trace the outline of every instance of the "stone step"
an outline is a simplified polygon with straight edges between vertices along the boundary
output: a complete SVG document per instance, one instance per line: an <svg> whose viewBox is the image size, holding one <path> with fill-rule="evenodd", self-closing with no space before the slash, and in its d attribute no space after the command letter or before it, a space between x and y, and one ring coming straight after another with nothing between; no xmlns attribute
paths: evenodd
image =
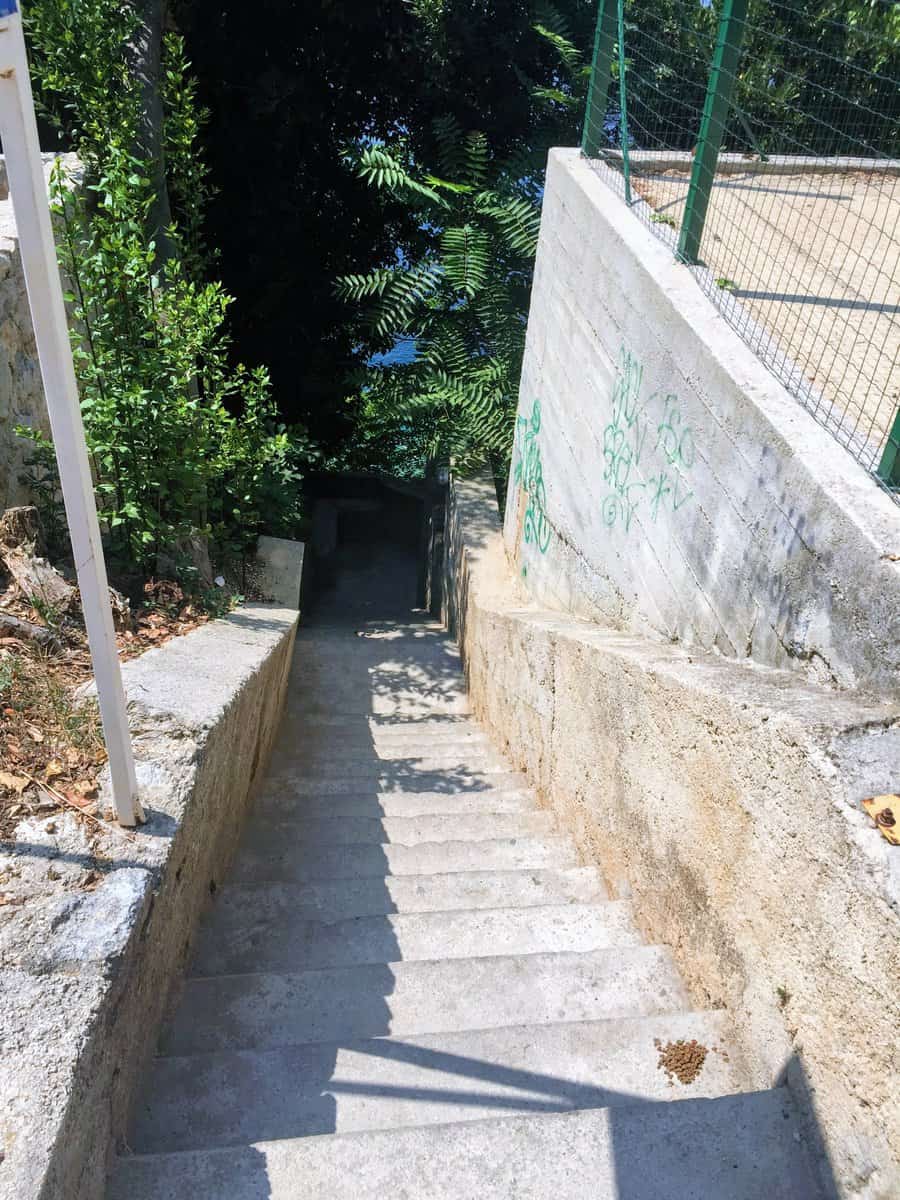
<svg viewBox="0 0 900 1200"><path fill-rule="evenodd" d="M444 625L438 620L423 612L420 620L389 620L374 618L360 620L352 631L353 636L365 638L370 635L390 640L425 637L434 637L455 647ZM301 628L297 638L298 642L308 642L319 645L332 641L345 646L349 637L347 624L326 625L317 620L314 628Z"/></svg>
<svg viewBox="0 0 900 1200"><path fill-rule="evenodd" d="M397 844L368 844L356 845L284 842L273 836L263 844L252 829L256 845L245 841L236 857L229 877L236 882L250 882L263 880L302 882L318 879L382 878L392 875L427 875L441 873L566 868L580 865L577 852L570 838L563 836L512 838L477 841L450 841L423 843L412 846Z"/></svg>
<svg viewBox="0 0 900 1200"><path fill-rule="evenodd" d="M320 773L324 770L332 771L346 764L356 771L366 766L393 765L400 763L416 763L417 769L440 770L465 762L469 767L492 766L496 769L511 770L509 759L497 752L487 740L477 741L473 738L470 743L458 737L430 738L426 736L388 739L381 737L376 741L361 733L350 740L335 737L326 741L316 738L291 744L286 742L280 743L270 762L272 772L288 769L310 769Z"/></svg>
<svg viewBox="0 0 900 1200"><path fill-rule="evenodd" d="M456 742L430 747L424 739L418 745L411 745L404 743L402 747L368 746L357 747L337 745L311 748L301 745L295 749L281 748L273 757L269 767L272 778L285 771L297 772L302 771L317 775L339 773L344 776L388 770L408 769L433 772L461 769L494 772L510 772L509 761L486 745L469 748Z"/></svg>
<svg viewBox="0 0 900 1200"><path fill-rule="evenodd" d="M314 735L307 730L296 730L291 738L285 737L285 744L293 744L298 752L311 755L376 750L380 753L415 752L421 748L444 752L454 747L464 754L496 749L488 735L475 723L450 723L430 722L426 729L419 731L416 725L379 725L368 721L354 727L316 725Z"/></svg>
<svg viewBox="0 0 900 1200"><path fill-rule="evenodd" d="M315 791L323 782L328 783L336 777L348 781L358 780L360 784L384 781L386 790L391 790L392 783L409 791L405 781L423 776L446 779L449 786L457 785L461 791L474 780L489 779L494 775L507 775L512 772L509 762L497 756L488 757L430 754L419 757L381 758L370 754L364 757L355 758L349 755L339 755L330 759L310 762L297 754L274 762L268 776L271 783L293 787L302 786L308 791Z"/></svg>
<svg viewBox="0 0 900 1200"><path fill-rule="evenodd" d="M608 898L599 874L592 866L553 870L470 872L313 881L303 884L277 883L237 884L225 883L217 892L215 902L203 925L204 936L245 940L253 930L297 920L343 921L352 917L415 912L441 912L482 908L539 906L547 904L590 903Z"/></svg>
<svg viewBox="0 0 900 1200"><path fill-rule="evenodd" d="M313 775L301 767L269 776L269 783L289 789L299 795L323 795L356 792L364 788L374 793L389 792L438 792L475 794L491 790L528 790L527 781L523 775L512 771L508 767L486 770L461 764L438 770L418 770L414 764L393 766L388 765L367 775L344 775L339 761L331 774Z"/></svg>
<svg viewBox="0 0 900 1200"><path fill-rule="evenodd" d="M452 814L471 815L482 813L533 813L537 808L536 800L530 792L522 790L488 789L476 792L371 792L359 788L346 794L311 795L306 793L299 794L280 785L271 785L267 783L256 800L256 812L272 817L300 816L305 818L376 817L404 818Z"/></svg>
<svg viewBox="0 0 900 1200"><path fill-rule="evenodd" d="M348 817L269 819L261 811L245 834L244 846L266 850L283 846L294 846L299 842L323 845L344 844L396 844L408 846L448 840L461 841L485 841L494 839L538 837L556 832L556 821L553 814L542 809L521 813L438 814L409 817Z"/></svg>
<svg viewBox="0 0 900 1200"><path fill-rule="evenodd" d="M284 1138L447 1123L516 1114L537 1113L730 1094L743 1088L746 1075L730 1042L725 1015L720 1011L632 1019L510 1027L439 1034L402 1040L381 1038L341 1045L330 1043L265 1051L236 1051L156 1059L147 1085L141 1092L129 1145L138 1153L185 1150ZM709 1051L695 1081L672 1083L661 1069L655 1041L696 1040Z"/></svg>
<svg viewBox="0 0 900 1200"><path fill-rule="evenodd" d="M405 686L385 683L384 691L377 690L377 684L373 682L371 692L361 683L355 687L348 684L345 689L314 692L312 684L308 684L301 694L288 694L285 710L288 717L301 723L309 715L318 713L339 714L345 716L390 716L417 719L470 714L468 698L462 685L457 689L437 690L419 689L413 679Z"/></svg>
<svg viewBox="0 0 900 1200"><path fill-rule="evenodd" d="M214 927L201 934L189 975L198 977L255 972L295 971L365 964L471 958L551 952L578 952L641 944L627 901L602 901L595 904L569 904L356 917L341 921L301 920L295 916L279 925L263 924L257 920L240 929L230 928L224 937Z"/></svg>
<svg viewBox="0 0 900 1200"><path fill-rule="evenodd" d="M800 1124L786 1088L744 1095L592 1109L572 1113L539 1115L295 1139L289 1138L236 1147L121 1158L117 1162L107 1200L306 1200L312 1196L338 1200L382 1200L397 1197L434 1200L644 1200L816 1200L820 1196L800 1136Z"/></svg>
<svg viewBox="0 0 900 1200"><path fill-rule="evenodd" d="M363 736L367 730L379 737L426 737L433 733L451 735L456 731L483 731L477 721L470 715L462 714L428 717L411 717L370 713L339 713L324 709L310 715L307 724L319 731L316 736ZM298 745L309 735L299 726L293 731ZM284 729L289 730L292 726L286 725Z"/></svg>
<svg viewBox="0 0 900 1200"><path fill-rule="evenodd" d="M227 1049L269 1049L307 1043L353 1040L388 1035L402 1036L521 1024L593 1020L674 1012L689 1008L687 996L667 949L660 947L622 947L581 953L551 953L369 965L285 973L236 975L186 980L179 1005L161 1037L160 1052L168 1056Z"/></svg>

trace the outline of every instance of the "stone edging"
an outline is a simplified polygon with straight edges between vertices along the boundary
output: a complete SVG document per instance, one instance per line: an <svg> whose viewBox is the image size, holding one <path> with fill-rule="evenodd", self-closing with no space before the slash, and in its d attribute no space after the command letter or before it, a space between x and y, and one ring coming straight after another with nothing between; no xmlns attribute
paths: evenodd
<svg viewBox="0 0 900 1200"><path fill-rule="evenodd" d="M459 638L473 710L577 841L586 861L600 865L613 898L630 897L645 937L671 947L697 1007L726 1007L759 1088L786 1081L806 1118L807 1137L823 1172L823 1195L867 1200L900 1194L899 1115L892 1097L897 1012L894 982L899 975L900 853L882 839L859 805L864 795L895 790L900 771L900 724L896 707L857 693L838 693L808 684L794 674L622 633L531 602L505 560L493 482L477 480L452 484L447 514L446 619Z"/></svg>
<svg viewBox="0 0 900 1200"><path fill-rule="evenodd" d="M109 864L94 890L58 891L29 911L0 970L0 1049L4 1065L0 1088L0 1198L8 1200L102 1200L110 1147L123 1136L142 1066L153 1051L169 988L185 963L198 916L227 867L239 836L255 783L264 770L280 719L298 615L295 610L259 604L247 606L127 663L123 670L147 824L130 837L115 828L89 843L77 817L37 821L21 860L45 871L59 863L57 879L69 863L101 858Z"/></svg>

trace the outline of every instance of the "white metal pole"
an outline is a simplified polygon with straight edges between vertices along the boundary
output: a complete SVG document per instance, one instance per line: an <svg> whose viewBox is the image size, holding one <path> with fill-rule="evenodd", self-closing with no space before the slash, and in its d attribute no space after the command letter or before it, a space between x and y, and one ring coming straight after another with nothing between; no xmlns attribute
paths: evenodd
<svg viewBox="0 0 900 1200"><path fill-rule="evenodd" d="M110 769L115 813L121 825L132 826L144 817L138 802L135 770L99 528L47 194L40 151L21 17L16 0L0 0L0 129L30 307L96 683Z"/></svg>

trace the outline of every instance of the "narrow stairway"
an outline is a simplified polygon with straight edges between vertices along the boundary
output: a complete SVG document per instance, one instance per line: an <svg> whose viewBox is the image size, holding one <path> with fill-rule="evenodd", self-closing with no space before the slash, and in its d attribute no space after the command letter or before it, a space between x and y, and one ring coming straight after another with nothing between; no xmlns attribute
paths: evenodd
<svg viewBox="0 0 900 1200"><path fill-rule="evenodd" d="M229 880L220 886L138 1100L128 1150L115 1163L107 1200L584 1200L805 1200L816 1195L789 1094L782 1088L749 1094L723 1011L693 1011L667 948L643 944L626 901L608 899L595 868L581 865L574 845L470 717L456 649L435 624L414 621L305 629L298 643L281 739Z"/></svg>

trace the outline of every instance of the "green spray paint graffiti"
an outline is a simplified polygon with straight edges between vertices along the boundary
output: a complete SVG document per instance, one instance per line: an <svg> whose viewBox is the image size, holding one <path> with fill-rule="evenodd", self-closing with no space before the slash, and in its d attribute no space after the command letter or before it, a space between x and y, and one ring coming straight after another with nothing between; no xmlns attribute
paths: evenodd
<svg viewBox="0 0 900 1200"><path fill-rule="evenodd" d="M602 519L608 528L620 527L629 533L636 512L644 506L652 522L657 522L661 513L676 512L694 496L686 483L686 476L695 461L694 431L685 422L677 395L658 391L642 402L643 365L623 346L620 353L612 395L612 414L603 432L604 481L610 488L601 505Z"/></svg>
<svg viewBox="0 0 900 1200"><path fill-rule="evenodd" d="M541 405L539 399L534 400L530 418L518 417L515 438L516 461L514 471L514 483L526 491L528 501L524 518L524 535L526 544L535 543L542 554L546 553L549 546L551 531L545 512L546 494L543 478L541 455L538 441L541 425Z"/></svg>

